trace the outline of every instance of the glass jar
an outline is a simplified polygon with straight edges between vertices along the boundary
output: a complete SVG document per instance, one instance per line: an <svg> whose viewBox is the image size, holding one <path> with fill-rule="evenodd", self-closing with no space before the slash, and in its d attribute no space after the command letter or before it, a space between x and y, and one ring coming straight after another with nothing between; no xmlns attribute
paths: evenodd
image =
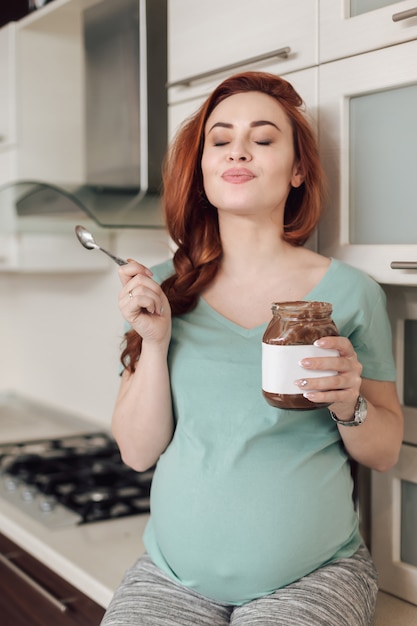
<svg viewBox="0 0 417 626"><path fill-rule="evenodd" d="M264 334L262 342L262 392L268 403L277 408L303 410L327 407L329 403L315 403L305 398L299 388L293 382L298 379L330 376L338 373L334 371L324 370L308 370L298 365L301 359L310 357L339 356L339 352L335 350L324 349L313 345L315 341L324 336L337 336L339 333L331 317L332 311L332 305L326 302L312 301L293 301L293 302L272 303L273 316Z"/></svg>

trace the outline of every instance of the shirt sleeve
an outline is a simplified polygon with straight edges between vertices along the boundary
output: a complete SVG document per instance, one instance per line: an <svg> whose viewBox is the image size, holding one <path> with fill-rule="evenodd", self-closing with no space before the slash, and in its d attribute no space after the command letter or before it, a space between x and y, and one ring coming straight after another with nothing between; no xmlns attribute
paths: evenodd
<svg viewBox="0 0 417 626"><path fill-rule="evenodd" d="M350 291L350 298L345 300L345 307L351 310L351 314L346 317L339 327L340 333L349 338L357 354L358 359L363 366L362 377L382 381L396 381L396 371L393 354L391 327L386 308L386 296L380 285L366 275L360 276L359 271L355 278L355 283Z"/></svg>

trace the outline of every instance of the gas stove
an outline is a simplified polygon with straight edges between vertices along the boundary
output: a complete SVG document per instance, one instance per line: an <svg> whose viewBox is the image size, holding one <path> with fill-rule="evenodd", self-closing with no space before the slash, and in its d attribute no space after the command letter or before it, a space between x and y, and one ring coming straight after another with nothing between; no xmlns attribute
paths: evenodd
<svg viewBox="0 0 417 626"><path fill-rule="evenodd" d="M149 512L149 500L153 469L143 472L136 472L123 463L116 443L107 432L83 432L66 436L0 444L0 497L12 503L34 519L51 528L102 521Z"/></svg>

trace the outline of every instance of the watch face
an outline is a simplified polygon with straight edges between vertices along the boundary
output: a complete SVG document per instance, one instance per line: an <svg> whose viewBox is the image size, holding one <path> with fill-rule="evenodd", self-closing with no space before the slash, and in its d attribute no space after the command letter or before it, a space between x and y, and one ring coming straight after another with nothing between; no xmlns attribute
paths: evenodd
<svg viewBox="0 0 417 626"><path fill-rule="evenodd" d="M361 396L359 396L356 410L355 411L355 422L359 423L363 423L365 421L367 414L367 403L365 399Z"/></svg>

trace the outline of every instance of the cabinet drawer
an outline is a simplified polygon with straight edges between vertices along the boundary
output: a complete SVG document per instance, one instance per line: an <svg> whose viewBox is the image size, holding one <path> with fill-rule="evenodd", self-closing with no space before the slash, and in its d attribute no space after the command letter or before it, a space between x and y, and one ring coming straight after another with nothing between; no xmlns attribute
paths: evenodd
<svg viewBox="0 0 417 626"><path fill-rule="evenodd" d="M259 0L255 3L238 0L199 0L170 0L168 17L169 83L175 83L180 80L214 70L219 70L215 83L219 82L225 75L240 71L240 67L224 73L220 70L225 66L242 63L246 69L265 69L265 65L271 64L271 59L251 64L248 68L245 60L272 52L285 47L291 48L288 57L279 61L280 73L286 73L317 64L318 17L316 0L299 0L295 3L288 0ZM170 101L181 99L189 87L179 87L170 91Z"/></svg>
<svg viewBox="0 0 417 626"><path fill-rule="evenodd" d="M417 38L417 0L403 0L389 3L385 0L376 0L372 2L356 1L357 8L355 12L350 8L354 3L343 0L320 0L319 9L320 38L319 49L319 55L320 63L345 57L381 48ZM368 6L374 9L364 10Z"/></svg>
<svg viewBox="0 0 417 626"><path fill-rule="evenodd" d="M2 591L0 598L0 608L1 622L6 626L43 626L50 624L56 626L98 626L105 610L23 550L4 536L0 534L0 583Z"/></svg>

